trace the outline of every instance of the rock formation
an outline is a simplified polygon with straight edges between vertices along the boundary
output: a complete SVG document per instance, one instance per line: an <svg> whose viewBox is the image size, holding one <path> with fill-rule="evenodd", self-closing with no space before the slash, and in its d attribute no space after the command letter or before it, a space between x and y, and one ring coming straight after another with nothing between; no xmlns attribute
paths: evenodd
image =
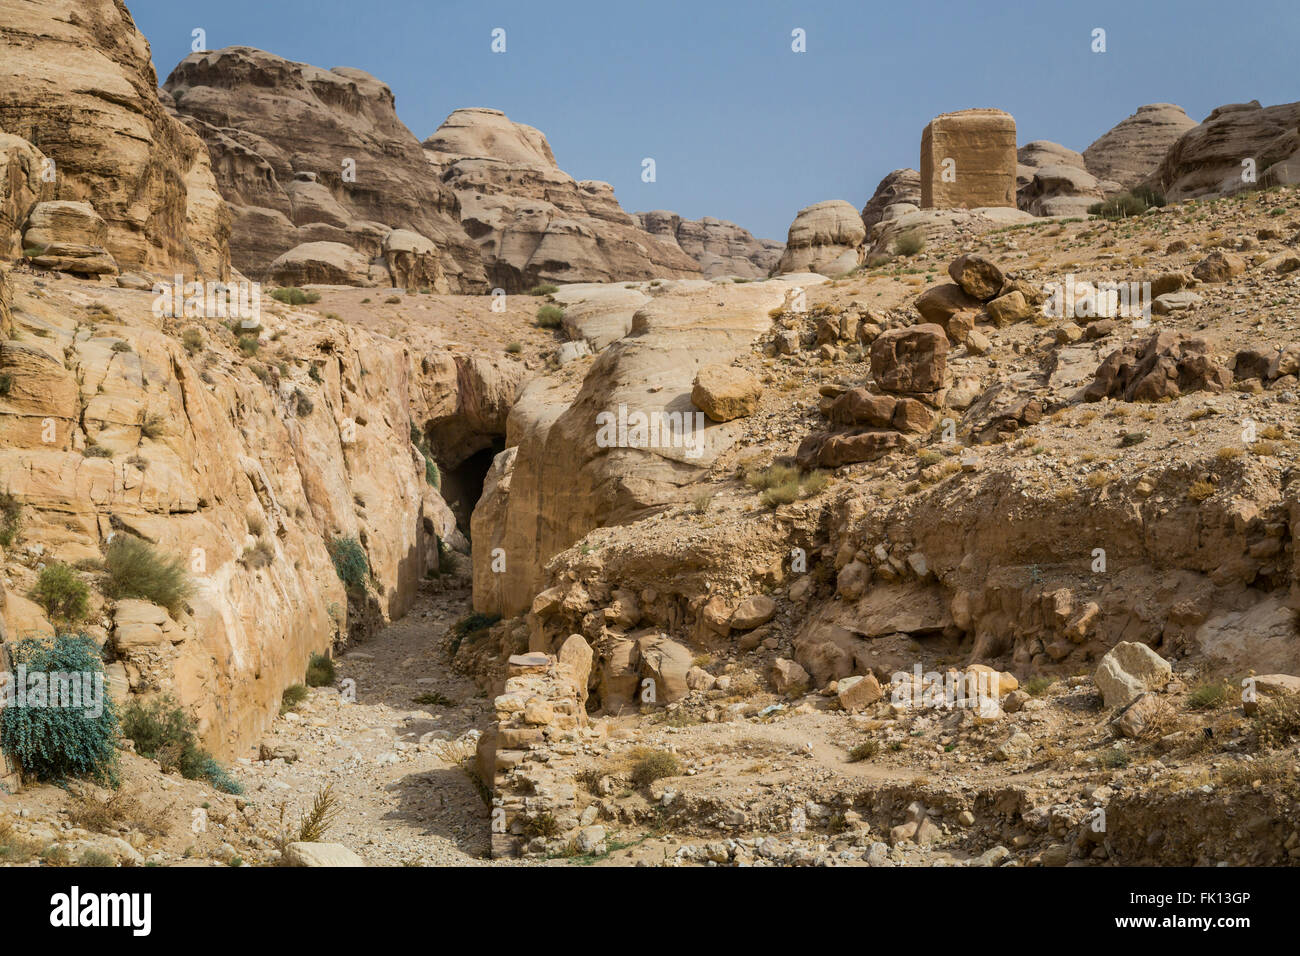
<svg viewBox="0 0 1300 956"><path fill-rule="evenodd" d="M1015 206L1016 168L1016 128L1014 118L1006 112L995 109L969 109L936 116L923 130L921 142L921 205L923 209L975 208L982 207Z"/></svg>
<svg viewBox="0 0 1300 956"><path fill-rule="evenodd" d="M490 284L508 291L520 291L542 283L628 280L699 275L699 264L675 244L670 245L650 235L620 207L608 182L576 181L559 168L543 133L531 127L510 121L501 111L487 109L463 109L453 112L424 144L427 162L437 178L459 197L459 212L465 231L476 239Z"/></svg>
<svg viewBox="0 0 1300 956"><path fill-rule="evenodd" d="M758 239L736 224L708 217L697 220L685 220L673 212L658 210L633 214L640 227L663 242L676 246L695 260L705 277L734 276L745 278L766 278L776 266L784 248L783 244L774 240Z"/></svg>
<svg viewBox="0 0 1300 956"><path fill-rule="evenodd" d="M1087 214L1088 207L1102 200L1105 196L1123 190L1117 182L1100 183L1087 169L1082 155L1061 145L1047 141L1034 141L1020 148L1017 154L1017 203L1020 208L1037 216L1079 216Z"/></svg>
<svg viewBox="0 0 1300 956"><path fill-rule="evenodd" d="M1228 194L1244 189L1300 182L1300 102L1263 107L1257 102L1219 106L1200 125L1188 130L1173 143L1148 181L1173 201L1212 195Z"/></svg>
<svg viewBox="0 0 1300 956"><path fill-rule="evenodd" d="M861 216L853 205L843 200L831 200L817 203L800 210L790 227L785 249L777 266L778 274L806 272L815 272L830 276L842 274L856 268L862 260L862 246L866 233Z"/></svg>
<svg viewBox="0 0 1300 956"><path fill-rule="evenodd" d="M110 0L52 0L40 3L0 1L0 55L6 67L0 74L0 130L26 141L38 154L9 143L4 150L11 158L7 183L1 185L0 228L13 229L9 207L24 190L30 199L37 180L50 185L42 198L90 204L105 224L103 247L117 268L218 279L228 276L230 222L201 141L167 113L159 97L149 47L122 3ZM93 271L103 272L104 260L95 263ZM79 244L75 239L56 237L57 241ZM33 179L32 163L39 158L39 167Z"/></svg>
<svg viewBox="0 0 1300 956"><path fill-rule="evenodd" d="M418 235L422 246L416 275L446 278L439 291L476 292L487 288L478 248L461 229L457 196L431 176L419 142L398 119L391 89L367 73L347 68L324 70L244 46L191 54L175 67L164 86L178 113L206 142L219 185L234 213L232 259L246 275L289 283L314 275L340 275L331 261L343 255L336 249L320 249L320 242L351 247L365 263L375 265L374 283L397 285L411 274L410 263L396 268L388 256L388 235L398 229ZM304 244L286 260L292 270L273 275L272 263ZM362 282L358 268L348 268L347 281ZM326 260L313 264L312 255L325 252Z"/></svg>
<svg viewBox="0 0 1300 956"><path fill-rule="evenodd" d="M1149 177L1161 163L1167 151L1183 134L1197 126L1196 122L1187 116L1181 107L1166 102L1140 106L1136 112L1106 132L1083 151L1083 159L1089 172L1099 180L1113 180L1126 189L1131 189Z"/></svg>
<svg viewBox="0 0 1300 956"><path fill-rule="evenodd" d="M907 168L895 170L882 179L860 214L870 239L874 225L880 222L887 221L918 211L921 201L920 174L915 170Z"/></svg>

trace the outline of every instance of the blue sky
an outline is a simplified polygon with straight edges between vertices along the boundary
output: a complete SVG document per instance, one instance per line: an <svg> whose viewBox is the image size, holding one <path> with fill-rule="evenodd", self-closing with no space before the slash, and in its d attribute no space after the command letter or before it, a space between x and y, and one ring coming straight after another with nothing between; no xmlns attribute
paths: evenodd
<svg viewBox="0 0 1300 956"><path fill-rule="evenodd" d="M1198 0L912 2L675 2L481 2L410 0L126 0L151 46L161 82L190 49L192 29L205 28L209 49L245 44L322 67L349 66L367 70L393 87L400 119L422 140L456 107L489 106L545 132L561 167L577 178L610 181L626 210L671 209L689 218L711 215L736 222L758 235L782 240L798 208L839 197L863 206L881 177L896 167L917 166L920 131L934 114L967 107L998 106L1017 117L1019 143L1049 139L1079 150L1145 102L1175 102L1198 121L1217 105L1258 99L1266 105L1300 99L1296 56L1300 11L1296 0L1260 0L1248 6ZM807 53L791 52L791 30L806 30ZM657 182L641 182L642 158L656 160ZM506 53L491 52L491 31L506 29ZM1091 33L1106 29L1107 52L1091 52Z"/></svg>

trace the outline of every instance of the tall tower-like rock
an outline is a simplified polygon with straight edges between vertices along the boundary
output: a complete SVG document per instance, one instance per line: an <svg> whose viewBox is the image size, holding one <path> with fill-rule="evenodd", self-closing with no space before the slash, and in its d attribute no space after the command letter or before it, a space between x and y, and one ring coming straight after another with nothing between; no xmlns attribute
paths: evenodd
<svg viewBox="0 0 1300 956"><path fill-rule="evenodd" d="M928 124L922 134L920 163L922 208L968 208L1016 205L1016 182L1017 156L1015 119L1009 114L998 109L971 109L939 115Z"/></svg>

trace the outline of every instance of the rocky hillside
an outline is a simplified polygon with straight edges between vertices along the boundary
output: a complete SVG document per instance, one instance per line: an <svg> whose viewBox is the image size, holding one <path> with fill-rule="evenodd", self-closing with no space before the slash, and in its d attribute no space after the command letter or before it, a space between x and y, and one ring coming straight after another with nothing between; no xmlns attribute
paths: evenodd
<svg viewBox="0 0 1300 956"><path fill-rule="evenodd" d="M1082 153L1088 171L1099 180L1117 181L1124 189L1130 189L1146 180L1160 164L1168 150L1183 134L1196 127L1197 123L1186 115L1182 108L1170 103L1141 105L1136 112L1119 123L1088 146Z"/></svg>
<svg viewBox="0 0 1300 956"><path fill-rule="evenodd" d="M532 127L510 121L502 112L489 109L457 109L424 143L425 155L436 176L458 196L463 227L478 243L491 284L510 292L550 283L681 277L699 274L699 264L675 244L667 244L648 234L618 203L608 182L575 180L559 168L544 134Z"/></svg>

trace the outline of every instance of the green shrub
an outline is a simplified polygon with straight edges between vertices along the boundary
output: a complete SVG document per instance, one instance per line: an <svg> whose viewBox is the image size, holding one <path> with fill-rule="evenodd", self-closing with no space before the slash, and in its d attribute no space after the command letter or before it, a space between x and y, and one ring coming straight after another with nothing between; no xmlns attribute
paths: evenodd
<svg viewBox="0 0 1300 956"><path fill-rule="evenodd" d="M327 656L319 653L312 653L309 659L305 677L306 684L310 687L321 687L333 685L336 675L335 663Z"/></svg>
<svg viewBox="0 0 1300 956"><path fill-rule="evenodd" d="M238 337L238 347L243 354L250 357L258 354L260 347L260 342L257 336L252 335Z"/></svg>
<svg viewBox="0 0 1300 956"><path fill-rule="evenodd" d="M77 867L92 868L112 868L116 866L115 860L106 852L87 847L82 853L77 862Z"/></svg>
<svg viewBox="0 0 1300 956"><path fill-rule="evenodd" d="M44 609L52 622L74 624L84 619L88 609L89 588L70 566L58 562L52 562L44 567L38 575L37 582L29 596Z"/></svg>
<svg viewBox="0 0 1300 956"><path fill-rule="evenodd" d="M516 341L508 344L505 351L510 354L520 354L523 350L522 344Z"/></svg>
<svg viewBox="0 0 1300 956"><path fill-rule="evenodd" d="M880 750L880 745L878 741L874 740L868 740L853 747L849 752L849 758L851 762L858 762L876 757Z"/></svg>
<svg viewBox="0 0 1300 956"><path fill-rule="evenodd" d="M760 496L760 502L764 507L772 508L791 503L799 499L800 494L798 478L787 482L767 488Z"/></svg>
<svg viewBox="0 0 1300 956"><path fill-rule="evenodd" d="M0 375L0 396L8 396L12 388L13 380L12 374L6 373Z"/></svg>
<svg viewBox="0 0 1300 956"><path fill-rule="evenodd" d="M111 458L113 453L110 449L98 444L91 444L83 452L84 457L95 458Z"/></svg>
<svg viewBox="0 0 1300 956"><path fill-rule="evenodd" d="M51 641L25 640L11 646L14 665L24 664L29 674L40 672L48 674L57 672L72 675L80 688L86 676L100 688L102 699L100 713L93 717L87 706L95 701L79 701L83 706L44 706L56 702L46 699L40 707L30 698L23 704L15 701L0 711L0 745L16 758L24 773L41 780L60 780L70 777L89 777L101 782L116 783L118 716L115 703L105 690L101 654L92 639L86 636L63 634Z"/></svg>
<svg viewBox="0 0 1300 956"><path fill-rule="evenodd" d="M293 305L313 304L319 301L320 294L313 291L308 291L295 287L282 287L274 289L270 292L271 297L282 303Z"/></svg>
<svg viewBox="0 0 1300 956"><path fill-rule="evenodd" d="M1121 219L1144 214L1149 207L1148 203L1142 198L1132 193L1124 193L1103 202L1093 204L1089 207L1088 212L1106 219Z"/></svg>
<svg viewBox="0 0 1300 956"><path fill-rule="evenodd" d="M459 620L452 628L453 638L450 647L450 652L454 656L463 642L468 639L472 643L478 640L492 626L500 620L500 616L475 612Z"/></svg>
<svg viewBox="0 0 1300 956"><path fill-rule="evenodd" d="M647 750L639 747L633 754L634 762L631 773L631 779L634 786L639 788L648 786L659 779L680 773L680 765L676 757L670 752L659 750Z"/></svg>
<svg viewBox="0 0 1300 956"><path fill-rule="evenodd" d="M122 735L134 742L136 752L147 759L157 759L164 770L177 768L185 778L206 780L219 790L233 794L243 793L243 788L199 743L195 730L195 721L168 695L160 695L146 702L134 698L128 705L122 717Z"/></svg>
<svg viewBox="0 0 1300 956"><path fill-rule="evenodd" d="M110 349L115 353L128 353L132 351L131 345L124 341L119 341L114 342Z"/></svg>
<svg viewBox="0 0 1300 956"><path fill-rule="evenodd" d="M403 301L399 295L393 295L388 297L384 299L384 304L399 304Z"/></svg>
<svg viewBox="0 0 1300 956"><path fill-rule="evenodd" d="M197 353L203 346L203 338L201 332L195 328L186 328L182 334L182 344L188 354L193 355Z"/></svg>
<svg viewBox="0 0 1300 956"><path fill-rule="evenodd" d="M1140 185L1135 187L1130 191L1131 195L1145 203L1148 207L1155 208L1160 208L1166 206L1166 199L1165 195L1152 187L1144 185Z"/></svg>
<svg viewBox="0 0 1300 956"><path fill-rule="evenodd" d="M309 695L309 688L303 684L293 684L286 688L282 693L282 698L280 712L282 715L295 707L307 699Z"/></svg>
<svg viewBox="0 0 1300 956"><path fill-rule="evenodd" d="M425 477L428 484L436 489L440 489L440 471L435 461L430 457L425 457Z"/></svg>
<svg viewBox="0 0 1300 956"><path fill-rule="evenodd" d="M0 546L8 548L18 539L21 528L21 517L22 509L21 502L14 496L7 492L0 492Z"/></svg>
<svg viewBox="0 0 1300 956"><path fill-rule="evenodd" d="M558 291L558 286L551 283L542 283L529 290L529 294L535 296L548 295Z"/></svg>
<svg viewBox="0 0 1300 956"><path fill-rule="evenodd" d="M1044 693L1056 682L1053 678L1041 676L1031 678L1027 681L1023 688L1027 694L1033 697L1039 697Z"/></svg>
<svg viewBox="0 0 1300 956"><path fill-rule="evenodd" d="M369 572L367 560L364 551L355 537L339 537L332 540L327 548L340 580L349 588L364 588Z"/></svg>
<svg viewBox="0 0 1300 956"><path fill-rule="evenodd" d="M1261 702L1252 720L1260 746L1267 748L1279 748L1287 746L1293 738L1300 736L1300 694L1292 693L1281 695Z"/></svg>
<svg viewBox="0 0 1300 956"><path fill-rule="evenodd" d="M1229 683L1222 681L1202 682L1191 689L1187 698L1187 705L1190 709L1199 710L1215 709L1224 705L1235 698L1235 688Z"/></svg>
<svg viewBox="0 0 1300 956"><path fill-rule="evenodd" d="M142 436L151 440L156 440L163 436L166 432L166 419L162 416L158 414L152 414L147 416L140 426Z"/></svg>
<svg viewBox="0 0 1300 956"><path fill-rule="evenodd" d="M911 256L921 251L925 245L925 236L920 230L910 230L899 235L894 242L894 254L902 256Z"/></svg>
<svg viewBox="0 0 1300 956"><path fill-rule="evenodd" d="M559 306L551 304L547 304L540 307L536 314L537 325L543 328L556 328L562 325L564 314L564 310Z"/></svg>
<svg viewBox="0 0 1300 956"><path fill-rule="evenodd" d="M161 553L146 541L129 534L117 533L106 549L104 563L106 576L103 588L105 595L113 599L133 598L146 600L166 608L175 616L183 610L186 600L192 595L194 587L181 560Z"/></svg>

